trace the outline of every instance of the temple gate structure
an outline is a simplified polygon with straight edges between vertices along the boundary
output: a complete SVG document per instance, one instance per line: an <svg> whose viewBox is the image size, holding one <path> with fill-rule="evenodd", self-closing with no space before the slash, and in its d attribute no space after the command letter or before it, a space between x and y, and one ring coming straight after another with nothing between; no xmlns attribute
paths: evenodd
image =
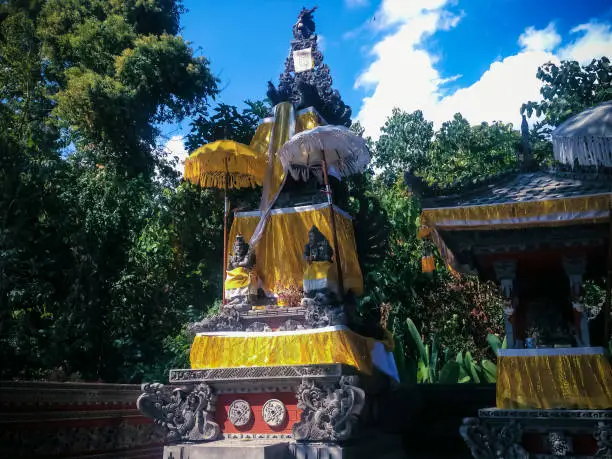
<svg viewBox="0 0 612 459"><path fill-rule="evenodd" d="M235 213L229 233L225 285L225 303L218 314L191 325L194 338L190 353L191 368L170 370L170 387L155 383L145 384L137 406L165 430L167 443L163 459L220 457L301 458L403 457L397 438L381 438L377 429L376 397L398 384L398 374L392 354L393 338L382 330L373 337L355 332L354 298L363 293L363 280L359 264L352 219L346 211L333 204L331 188L341 186L344 176L363 172L370 158L362 138L348 130L351 112L331 86L331 75L318 48L312 10L303 9L294 28L291 50L278 86L269 83L268 94L274 105L272 115L261 122L249 147L268 159L259 209Z"/></svg>
<svg viewBox="0 0 612 459"><path fill-rule="evenodd" d="M433 241L448 268L454 271L475 274L481 278L497 282L506 298L504 313L507 346L498 352L496 395L496 407L479 410L479 419L467 418L460 431L475 458L581 457L612 457L612 373L606 349L609 338L605 317L605 298L586 300L583 287L586 280L603 281L610 268L610 255L612 176L604 169L558 167L539 170L530 163L526 122L524 118L521 169L472 184L456 191L427 190L423 191L420 235Z"/></svg>

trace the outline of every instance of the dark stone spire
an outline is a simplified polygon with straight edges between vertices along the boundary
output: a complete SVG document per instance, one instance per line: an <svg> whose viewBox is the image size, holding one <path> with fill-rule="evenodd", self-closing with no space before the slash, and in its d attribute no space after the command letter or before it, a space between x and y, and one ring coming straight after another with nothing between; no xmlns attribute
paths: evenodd
<svg viewBox="0 0 612 459"><path fill-rule="evenodd" d="M313 16L316 7L310 10L303 8L298 16L298 20L292 29L294 38L291 42L291 50L285 64L285 70L280 76L278 88L269 81L267 94L274 105L284 101L290 101L299 109L313 106L329 124L351 126L351 109L342 100L338 91L332 89L332 80L329 68L323 61L323 56L318 48L315 22ZM295 73L294 60L294 51L311 49L313 65L312 69Z"/></svg>

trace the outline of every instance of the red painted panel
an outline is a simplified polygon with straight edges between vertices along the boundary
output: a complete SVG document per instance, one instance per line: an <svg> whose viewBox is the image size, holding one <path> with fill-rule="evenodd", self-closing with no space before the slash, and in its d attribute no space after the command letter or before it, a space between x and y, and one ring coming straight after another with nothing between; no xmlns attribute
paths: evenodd
<svg viewBox="0 0 612 459"><path fill-rule="evenodd" d="M271 434L278 433L287 434L291 432L294 423L299 422L300 411L297 407L297 402L296 395L291 392L276 392L272 393L254 393L232 394L221 394L218 396L217 407L215 417L221 428L222 432L227 433L254 433ZM273 428L267 425L263 419L262 414L263 405L270 399L277 399L285 404L287 411L287 420L285 424L277 428ZM246 401L250 404L252 412L252 420L248 425L240 428L235 427L228 419L229 408L232 402L237 399L241 399Z"/></svg>

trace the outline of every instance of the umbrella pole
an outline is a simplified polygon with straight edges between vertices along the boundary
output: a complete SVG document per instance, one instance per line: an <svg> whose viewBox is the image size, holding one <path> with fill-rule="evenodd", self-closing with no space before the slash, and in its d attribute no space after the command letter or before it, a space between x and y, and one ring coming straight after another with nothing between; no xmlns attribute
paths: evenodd
<svg viewBox="0 0 612 459"><path fill-rule="evenodd" d="M607 286L606 298L603 309L604 319L604 339L603 346L607 348L610 338L610 309L612 301L612 194L609 197L609 226L608 245L607 268L607 277L606 288Z"/></svg>
<svg viewBox="0 0 612 459"><path fill-rule="evenodd" d="M223 257L222 270L222 304L225 305L226 303L225 280L226 278L227 256L228 256L227 249L227 223L229 206L227 194L228 182L228 176L229 176L227 164L227 157L226 160L226 171L224 185L224 206L223 239Z"/></svg>
<svg viewBox="0 0 612 459"><path fill-rule="evenodd" d="M336 260L340 300L342 300L344 293L344 289L343 278L337 233L335 216L335 212L333 207L332 194L328 179L326 158L324 149L322 152L322 166L324 179L325 189L327 196L329 207L330 209L334 248Z"/></svg>

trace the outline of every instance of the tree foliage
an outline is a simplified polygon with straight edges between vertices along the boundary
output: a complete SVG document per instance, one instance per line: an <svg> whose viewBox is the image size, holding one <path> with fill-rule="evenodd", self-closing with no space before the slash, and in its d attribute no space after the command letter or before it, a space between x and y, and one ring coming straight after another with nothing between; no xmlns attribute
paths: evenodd
<svg viewBox="0 0 612 459"><path fill-rule="evenodd" d="M219 292L221 240L220 201L215 193L184 184L177 188L177 174L156 144L159 123L201 113L218 89L205 59L194 57L186 42L176 35L181 4L172 0L122 1L53 0L26 2L14 0L0 5L0 236L0 354L4 363L0 377L44 377L48 371L60 368L66 373L78 373L87 380L134 381L153 367L171 336L175 336L190 316L203 313L210 304L207 299Z"/></svg>
<svg viewBox="0 0 612 459"><path fill-rule="evenodd" d="M457 182L469 181L479 177L493 175L515 167L517 163L516 151L520 138L518 132L514 130L512 125L499 122L485 123L473 126L459 113L451 120L443 123L439 130L434 132L432 122L425 120L420 110L410 114L395 108L384 126L380 137L375 145L374 165L380 170L387 183L392 183L409 170L431 184L447 186Z"/></svg>
<svg viewBox="0 0 612 459"><path fill-rule="evenodd" d="M599 59L593 59L589 65L581 66L577 61L562 61L559 65L549 62L538 68L537 76L543 84L540 90L542 101L529 101L521 106L521 113L526 113L529 118L534 114L538 117L544 115L543 123L554 128L570 117L591 106L612 99L612 68L609 58L605 56Z"/></svg>

